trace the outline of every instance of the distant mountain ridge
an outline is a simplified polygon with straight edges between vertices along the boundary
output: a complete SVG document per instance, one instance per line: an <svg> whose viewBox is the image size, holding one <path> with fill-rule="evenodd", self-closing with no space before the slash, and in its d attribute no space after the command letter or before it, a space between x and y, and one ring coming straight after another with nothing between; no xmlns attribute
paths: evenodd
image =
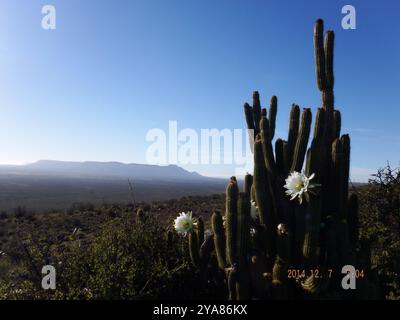
<svg viewBox="0 0 400 320"><path fill-rule="evenodd" d="M0 165L0 175L26 174L33 175L51 175L73 177L85 177L138 179L145 180L196 180L209 179L206 177L202 176L196 172L190 172L176 165L171 165L163 166L131 163L127 164L119 162L101 162L93 161L77 162L67 161L45 160L41 160L27 165Z"/></svg>

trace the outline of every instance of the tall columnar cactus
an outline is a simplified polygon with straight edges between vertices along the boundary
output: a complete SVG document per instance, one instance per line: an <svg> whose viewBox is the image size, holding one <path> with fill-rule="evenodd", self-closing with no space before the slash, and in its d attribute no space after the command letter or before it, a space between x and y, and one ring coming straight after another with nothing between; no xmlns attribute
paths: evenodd
<svg viewBox="0 0 400 320"><path fill-rule="evenodd" d="M198 267L199 268L201 266L200 259L199 249L198 238L195 232L193 231L191 232L190 232L188 237L189 241L189 247L190 257L194 266Z"/></svg>
<svg viewBox="0 0 400 320"><path fill-rule="evenodd" d="M245 102L244 109L247 128L255 131L250 140L254 158L254 173L245 177L244 192L240 194L236 178L232 177L226 189L225 226L220 213L215 212L212 217L213 244L219 268L225 275L230 299L264 298L269 297L286 298L302 294L316 297L332 293L333 297L343 293L340 286L342 265L351 264L359 266L368 258L364 253L362 260L358 259L358 200L354 194L349 197L350 139L347 134L341 135L341 113L334 109L334 85L333 64L334 32L329 31L323 36L323 21L319 19L315 22L314 41L317 87L321 92L322 107L317 109L313 132L311 136L312 113L310 108L303 108L301 112L299 105L293 104L290 111L288 136L286 140L278 138L274 142L277 107L277 99L274 95L270 101L269 111L262 107L259 92L253 92L253 106ZM293 187L301 193L291 192L292 199L285 192L285 183L289 177L303 177ZM259 217L253 221L250 216L250 200L255 200ZM201 238L192 233L188 236L190 248L198 246ZM191 253L194 265L201 265L201 257ZM296 270L297 274L289 274L288 270ZM369 288L371 284L366 283L362 287Z"/></svg>
<svg viewBox="0 0 400 320"><path fill-rule="evenodd" d="M334 31L327 31L325 35L325 40L324 42L323 28L324 30L323 20L319 19L315 22L314 33L314 46L315 52L316 74L318 87L321 92L322 105L326 112L327 124L325 127L325 137L328 141L332 141L334 127L331 124L333 120L334 108L334 93L333 95L334 80L333 69Z"/></svg>
<svg viewBox="0 0 400 320"><path fill-rule="evenodd" d="M247 174L245 175L244 186L244 192L247 193L251 198L251 191L253 183L253 176L251 174Z"/></svg>
<svg viewBox="0 0 400 320"><path fill-rule="evenodd" d="M239 189L237 183L236 178L232 177L230 182L227 187L226 194L226 222L226 248L227 262L232 265L236 262L236 250L237 244L236 237L237 227L238 203Z"/></svg>
<svg viewBox="0 0 400 320"><path fill-rule="evenodd" d="M204 223L202 218L200 216L197 221L197 227L196 231L197 241L200 246L204 241Z"/></svg>
<svg viewBox="0 0 400 320"><path fill-rule="evenodd" d="M219 268L223 270L225 269L227 265L226 261L225 238L225 233L223 225L223 220L221 215L219 211L217 211L212 214L211 221L212 230L214 235L214 242L215 250L218 262Z"/></svg>

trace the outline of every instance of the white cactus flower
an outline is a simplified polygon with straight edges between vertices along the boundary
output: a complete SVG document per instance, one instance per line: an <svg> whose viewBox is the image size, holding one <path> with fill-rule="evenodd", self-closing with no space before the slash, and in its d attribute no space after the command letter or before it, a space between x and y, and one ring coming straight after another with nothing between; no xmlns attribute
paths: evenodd
<svg viewBox="0 0 400 320"><path fill-rule="evenodd" d="M188 232L192 230L194 223L192 216L192 212L191 211L186 213L184 212L180 213L178 217L174 220L174 225L175 229L178 233L186 235Z"/></svg>
<svg viewBox="0 0 400 320"><path fill-rule="evenodd" d="M301 205L303 199L303 195L308 200L309 196L308 192L313 193L310 189L320 185L309 183L314 178L315 174L311 174L308 178L304 173L301 173L294 171L288 177L285 181L287 183L283 186L287 189L286 192L287 195L291 196L290 200L294 200L297 196Z"/></svg>
<svg viewBox="0 0 400 320"><path fill-rule="evenodd" d="M258 208L255 201L251 201L251 212L250 210L251 218L254 220L256 220L258 215Z"/></svg>

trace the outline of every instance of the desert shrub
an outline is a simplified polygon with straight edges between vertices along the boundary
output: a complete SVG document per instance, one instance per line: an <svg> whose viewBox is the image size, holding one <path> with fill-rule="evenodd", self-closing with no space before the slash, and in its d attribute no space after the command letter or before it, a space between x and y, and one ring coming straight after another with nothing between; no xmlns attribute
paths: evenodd
<svg viewBox="0 0 400 320"><path fill-rule="evenodd" d="M73 214L74 212L93 211L94 211L95 208L93 203L76 202L72 204L66 209L66 213L69 214Z"/></svg>
<svg viewBox="0 0 400 320"><path fill-rule="evenodd" d="M193 269L189 262L186 243L182 237L170 232L159 224L155 217L151 216L143 221L137 221L133 219L115 219L104 224L100 233L91 237L89 241L85 242L75 235L71 235L68 240L61 243L49 243L32 236L22 242L14 243L15 252L9 254L7 260L0 261L0 298L7 299L154 299L158 298L177 299L185 299L210 296L200 286L199 276ZM42 290L41 285L41 278L40 269L47 264L53 265L56 269L57 275L57 290Z"/></svg>
<svg viewBox="0 0 400 320"><path fill-rule="evenodd" d="M367 186L361 188L360 193L360 209L361 237L370 244L372 252L372 259L373 267L377 270L386 298L395 298L400 299L400 169L392 169L389 165L384 168L378 170L377 172L369 182Z"/></svg>
<svg viewBox="0 0 400 320"><path fill-rule="evenodd" d="M6 220L8 217L8 215L6 211L2 211L0 214L0 220Z"/></svg>
<svg viewBox="0 0 400 320"><path fill-rule="evenodd" d="M15 208L13 213L16 218L23 218L27 213L28 215L28 211L25 206L19 206Z"/></svg>

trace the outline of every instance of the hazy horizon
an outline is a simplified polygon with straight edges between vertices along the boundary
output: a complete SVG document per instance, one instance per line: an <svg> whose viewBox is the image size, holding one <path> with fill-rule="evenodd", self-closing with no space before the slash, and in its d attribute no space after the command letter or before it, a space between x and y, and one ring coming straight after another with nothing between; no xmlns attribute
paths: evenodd
<svg viewBox="0 0 400 320"><path fill-rule="evenodd" d="M35 161L26 163L0 163L0 166L25 166L29 165L34 164L41 161L53 161L60 162L87 163L91 162L104 163L119 163L125 165L137 164L138 165L150 165L152 164L145 163L129 162L115 161L109 160L111 161L86 160L82 161L69 161L53 159L40 159ZM352 168L352 175L351 182L356 183L363 183L368 182L368 179L371 178L371 174L376 173L376 170L372 170L365 168ZM195 170L187 170L184 166L172 164L168 164L166 165L160 165L164 167L173 165L183 169L191 173L197 173L205 177L223 179L229 179L231 175L209 175L199 172ZM353 178L358 176L358 175L362 177L359 180ZM243 179L243 176L237 176L238 179Z"/></svg>

